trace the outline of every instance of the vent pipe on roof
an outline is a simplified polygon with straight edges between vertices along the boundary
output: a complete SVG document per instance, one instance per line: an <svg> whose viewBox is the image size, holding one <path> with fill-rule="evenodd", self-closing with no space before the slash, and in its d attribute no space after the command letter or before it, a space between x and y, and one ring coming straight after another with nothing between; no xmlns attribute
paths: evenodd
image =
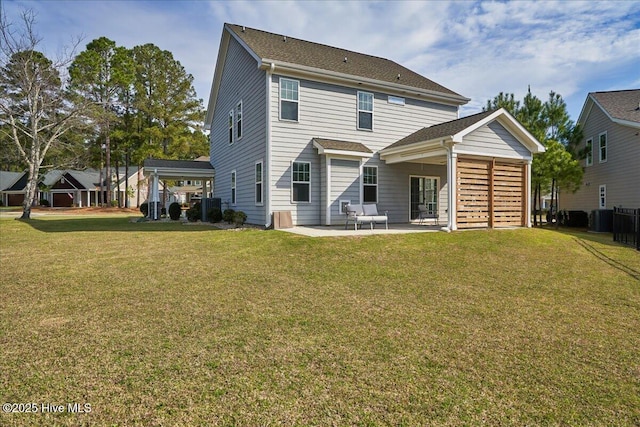
<svg viewBox="0 0 640 427"><path fill-rule="evenodd" d="M283 36L283 42L286 42L287 41L286 36Z"/></svg>
<svg viewBox="0 0 640 427"><path fill-rule="evenodd" d="M345 55L343 62L346 63L348 62L348 59Z"/></svg>
<svg viewBox="0 0 640 427"><path fill-rule="evenodd" d="M246 27L244 26L242 26L242 32L244 33L246 29Z"/></svg>
<svg viewBox="0 0 640 427"><path fill-rule="evenodd" d="M400 76L401 77L399 72L397 75L397 80L400 80Z"/></svg>

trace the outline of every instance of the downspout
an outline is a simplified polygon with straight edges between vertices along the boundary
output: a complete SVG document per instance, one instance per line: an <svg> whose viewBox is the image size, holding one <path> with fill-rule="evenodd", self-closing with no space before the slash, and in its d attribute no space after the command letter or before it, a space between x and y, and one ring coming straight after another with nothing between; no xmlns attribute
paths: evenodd
<svg viewBox="0 0 640 427"><path fill-rule="evenodd" d="M265 176L264 178L266 185L264 185L265 195L265 228L269 228L272 224L271 205L271 126L270 114L271 96L271 78L275 68L275 64L271 63L269 68L266 72L266 82L265 86L266 94L266 129L265 166Z"/></svg>

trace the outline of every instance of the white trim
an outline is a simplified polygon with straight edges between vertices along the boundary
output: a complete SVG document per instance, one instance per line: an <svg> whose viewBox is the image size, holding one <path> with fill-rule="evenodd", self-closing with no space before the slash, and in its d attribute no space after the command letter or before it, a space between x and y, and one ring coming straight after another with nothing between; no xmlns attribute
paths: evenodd
<svg viewBox="0 0 640 427"><path fill-rule="evenodd" d="M300 81L298 80L285 77L279 77L278 94L279 100L278 98L279 117L278 115L280 121L292 122L296 123L300 121ZM282 85L283 81L287 81L296 83L297 87L297 100L283 99L282 96ZM297 105L297 117L295 120L293 119L282 118L282 101L291 102L295 102Z"/></svg>
<svg viewBox="0 0 640 427"><path fill-rule="evenodd" d="M374 93L370 92L362 91L357 91L356 104L356 125L357 130L372 131L374 130L374 109L375 97ZM360 110L360 104L359 100L360 98L360 94L367 95L371 95L371 111L365 110ZM359 115L361 111L365 113L371 113L371 128L364 128L360 126L360 117Z"/></svg>
<svg viewBox="0 0 640 427"><path fill-rule="evenodd" d="M608 138L607 131L603 131L605 132L601 132L598 136L598 153L599 163L603 163L607 162L608 156ZM601 138L603 135L605 138L605 146L604 144L605 152L605 157L603 161L602 154Z"/></svg>
<svg viewBox="0 0 640 427"><path fill-rule="evenodd" d="M325 221L325 225L331 225L331 175L332 171L331 164L332 157L328 155L325 157L326 163L325 167L326 175L326 188L325 217L326 215Z"/></svg>
<svg viewBox="0 0 640 427"><path fill-rule="evenodd" d="M290 202L293 204L309 204L312 202L311 191L311 182L312 184L311 175L311 162L307 161L301 161L291 160L291 164L290 187ZM304 164L309 164L309 181L295 181L295 183L308 184L309 188L309 200L305 201L293 201L293 193L294 195L293 189L294 181L293 177L294 173L294 169L293 167L295 163Z"/></svg>
<svg viewBox="0 0 640 427"><path fill-rule="evenodd" d="M275 64L271 64L271 66L265 73L266 77L265 82L266 87L265 92L266 93L265 100L266 104L265 109L265 116L266 128L265 157L266 173L264 176L264 180L266 183L264 190L264 198L266 199L265 208L265 223L266 227L270 227L272 222L271 209L271 160L272 156L271 149L271 111L272 109L271 104L272 74L275 68Z"/></svg>

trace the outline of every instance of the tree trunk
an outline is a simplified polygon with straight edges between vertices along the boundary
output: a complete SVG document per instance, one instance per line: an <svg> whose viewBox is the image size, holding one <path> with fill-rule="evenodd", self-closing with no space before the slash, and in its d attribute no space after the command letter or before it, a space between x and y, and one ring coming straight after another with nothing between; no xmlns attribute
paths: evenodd
<svg viewBox="0 0 640 427"><path fill-rule="evenodd" d="M129 208L129 196L128 191L129 163L129 150L127 147L125 154L125 208Z"/></svg>
<svg viewBox="0 0 640 427"><path fill-rule="evenodd" d="M109 124L107 121L106 125L105 140L105 148L106 154L105 152L106 173L105 171L106 177L106 207L110 206L112 196L111 187L111 180L110 157L110 135Z"/></svg>
<svg viewBox="0 0 640 427"><path fill-rule="evenodd" d="M538 184L537 186L538 198L538 204L540 208L539 211L539 223L542 228L543 223L542 222L542 211L541 207L542 205L541 188L541 184Z"/></svg>
<svg viewBox="0 0 640 427"><path fill-rule="evenodd" d="M534 227L537 227L538 223L537 222L537 213L538 206L537 204L538 202L537 197L538 189L537 185L534 189L533 202L533 213Z"/></svg>
<svg viewBox="0 0 640 427"><path fill-rule="evenodd" d="M23 202L23 211L22 215L19 219L30 219L32 205L34 204L36 194L37 190L38 170L34 164L29 164L28 178L25 189L25 194Z"/></svg>
<svg viewBox="0 0 640 427"><path fill-rule="evenodd" d="M119 188L120 177L119 174L119 160L118 155L115 160L116 182L116 189L115 187L116 194L117 204L120 209L122 206L121 202L121 198Z"/></svg>

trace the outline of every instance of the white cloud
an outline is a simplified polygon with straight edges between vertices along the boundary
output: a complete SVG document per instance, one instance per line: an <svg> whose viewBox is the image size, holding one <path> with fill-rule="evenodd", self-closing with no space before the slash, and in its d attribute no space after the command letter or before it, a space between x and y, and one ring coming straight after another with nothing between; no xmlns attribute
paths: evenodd
<svg viewBox="0 0 640 427"><path fill-rule="evenodd" d="M68 42L71 36L83 33L87 36L85 43L103 35L127 47L150 42L171 52L193 76L198 96L207 101L223 23L229 22L392 59L473 100L463 111L477 110L500 91L513 92L521 98L530 84L534 93L543 99L551 89L563 95L575 120L588 91L638 87L640 78L640 2L516 1L512 2L374 1L220 1L8 1L2 2L9 15L26 6L38 10L41 33L49 46L56 47Z"/></svg>

